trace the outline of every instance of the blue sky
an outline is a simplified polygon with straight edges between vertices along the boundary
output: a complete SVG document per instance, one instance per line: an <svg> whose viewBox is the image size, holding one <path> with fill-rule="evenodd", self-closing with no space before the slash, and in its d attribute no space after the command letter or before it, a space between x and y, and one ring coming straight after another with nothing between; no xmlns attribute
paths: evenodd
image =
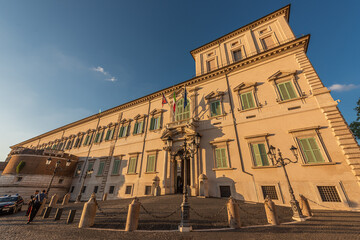
<svg viewBox="0 0 360 240"><path fill-rule="evenodd" d="M0 5L0 106L2 112L0 119L0 161L4 161L9 151L9 146L61 126L123 103L191 78L195 72L194 62L189 51L217 38L291 3L290 25L296 35L311 34L308 56L324 84L333 89L332 98L341 100L339 107L348 123L355 120L356 114L353 109L360 94L359 64L360 46L357 41L360 37L359 19L360 1L228 1L195 1L143 0L126 1L38 0L1 0Z"/></svg>

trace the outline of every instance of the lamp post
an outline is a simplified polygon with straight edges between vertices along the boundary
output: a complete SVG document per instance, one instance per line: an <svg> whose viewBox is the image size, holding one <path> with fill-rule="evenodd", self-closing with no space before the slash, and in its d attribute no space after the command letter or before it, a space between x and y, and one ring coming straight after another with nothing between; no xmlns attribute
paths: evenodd
<svg viewBox="0 0 360 240"><path fill-rule="evenodd" d="M61 167L60 166L61 162L59 159L55 164L55 168L53 170L53 174L47 189L46 195L47 193L48 195L51 188L52 183L55 176L55 175L59 169L61 169ZM52 161L52 159L50 156L46 161L46 165L50 165ZM68 159L65 166L67 167L71 165L71 161L72 160Z"/></svg>
<svg viewBox="0 0 360 240"><path fill-rule="evenodd" d="M294 220L303 221L304 217L300 208L299 203L296 199L294 195L294 192L289 179L285 166L291 163L297 163L298 161L297 153L297 149L295 146L291 146L290 150L293 154L296 160L294 161L288 158L283 158L282 154L279 148L277 149L278 151L278 158L276 155L276 148L271 145L267 154L269 158L273 160L274 161L274 165L281 166L282 166L287 182L291 200L290 201L291 206L293 213L293 217L292 217Z"/></svg>
<svg viewBox="0 0 360 240"><path fill-rule="evenodd" d="M82 182L82 183L79 193L76 199L75 203L80 203L81 201L82 193L86 178L87 178L87 176L92 174L93 172L93 168L86 171L83 181ZM79 173L80 175L81 171L79 168L77 171L78 175Z"/></svg>
<svg viewBox="0 0 360 240"><path fill-rule="evenodd" d="M190 217L190 205L188 201L188 194L187 171L187 161L197 153L199 147L201 135L198 132L194 137L192 141L188 144L186 137L184 138L184 142L177 154L181 159L184 163L184 167L183 171L184 171L183 177L184 175L183 184L183 201L181 205L181 221L179 226L179 230L182 232L189 231L192 229L189 223ZM169 136L167 140L167 144L169 148L172 146L172 138Z"/></svg>

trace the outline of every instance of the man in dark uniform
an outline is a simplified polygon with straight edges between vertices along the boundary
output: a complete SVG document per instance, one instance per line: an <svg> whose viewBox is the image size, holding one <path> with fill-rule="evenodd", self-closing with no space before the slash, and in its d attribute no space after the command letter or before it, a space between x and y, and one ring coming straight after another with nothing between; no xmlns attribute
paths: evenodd
<svg viewBox="0 0 360 240"><path fill-rule="evenodd" d="M33 205L31 211L29 215L29 218L27 224L29 224L32 220L33 222L33 220L37 213L40 207L42 202L41 197L41 196L38 190L36 190L35 195L35 197L33 199Z"/></svg>

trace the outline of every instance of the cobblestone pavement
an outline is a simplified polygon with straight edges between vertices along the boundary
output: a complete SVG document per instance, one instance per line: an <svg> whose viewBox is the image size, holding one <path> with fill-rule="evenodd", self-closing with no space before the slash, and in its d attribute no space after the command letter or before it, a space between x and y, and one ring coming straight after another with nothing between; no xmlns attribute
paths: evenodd
<svg viewBox="0 0 360 240"><path fill-rule="evenodd" d="M242 223L244 227L238 230L222 230L228 227L226 211L224 207L227 200L212 198L205 199L197 198L189 198L191 209L191 224L195 231L190 233L180 233L175 231L180 221L180 211L175 212L172 216L162 219L161 217L171 214L179 207L182 200L181 195L171 195L167 196L140 198L140 201L149 214L142 208L140 212L139 231L131 233L123 232L125 226L127 207L131 200L111 200L99 203L103 213L98 210L94 227L87 229L77 229L83 204L69 204L64 210L61 220L54 221L55 209L47 220L37 217L33 223L26 225L26 218L23 211L15 214L0 214L0 239L44 239L167 239L291 239L360 239L360 212L330 211L315 211L315 216L308 221L291 224L283 224L279 226L260 226L267 224L263 204L253 204L240 202ZM277 207L281 223L291 222L291 210L285 207ZM76 209L77 213L73 224L67 225L66 220L69 209Z"/></svg>

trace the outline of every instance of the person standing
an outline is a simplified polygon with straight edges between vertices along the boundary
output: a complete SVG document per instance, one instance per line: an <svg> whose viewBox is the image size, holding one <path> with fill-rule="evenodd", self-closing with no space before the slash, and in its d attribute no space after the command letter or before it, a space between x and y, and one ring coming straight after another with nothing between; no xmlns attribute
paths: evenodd
<svg viewBox="0 0 360 240"><path fill-rule="evenodd" d="M35 217L41 205L41 198L40 194L38 190L36 190L35 195L35 197L33 199L33 205L31 209L31 211L29 215L29 218L27 224L28 224L33 221L34 217Z"/></svg>
<svg viewBox="0 0 360 240"><path fill-rule="evenodd" d="M31 194L30 199L28 203L28 208L26 212L25 216L28 216L30 214L34 201L34 195L32 195Z"/></svg>

